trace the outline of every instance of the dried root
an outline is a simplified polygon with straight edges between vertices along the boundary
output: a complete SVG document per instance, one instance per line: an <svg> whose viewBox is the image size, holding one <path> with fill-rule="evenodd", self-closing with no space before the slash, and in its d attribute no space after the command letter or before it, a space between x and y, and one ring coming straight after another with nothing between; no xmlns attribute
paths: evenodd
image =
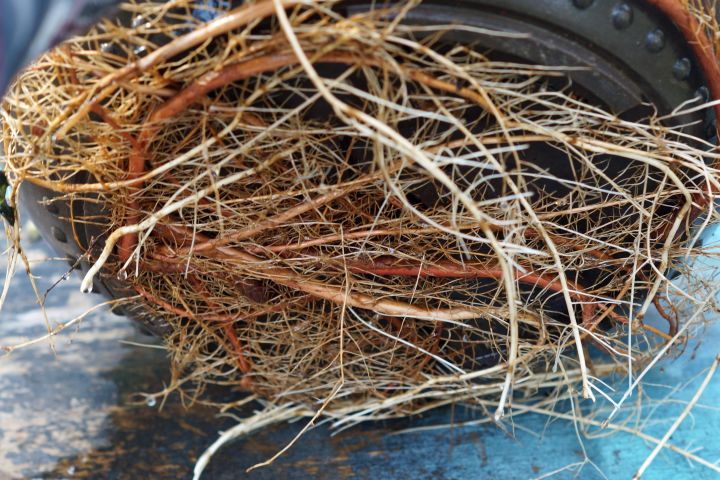
<svg viewBox="0 0 720 480"><path fill-rule="evenodd" d="M131 28L108 22L42 57L20 77L2 106L5 155L15 182L32 182L72 197L101 203L108 213L107 237L82 285L87 291L97 276L121 277L141 300L145 315L167 323L166 343L173 359L175 385L195 399L207 383L238 386L276 405L290 405L281 416L322 404L322 413L343 426L369 419L411 414L448 403L471 402L494 408L497 421L508 406L531 405L549 391L563 392L576 386L586 398L608 395L596 377L616 372L634 375L688 331L687 312L703 306L695 292L678 288L667 279L668 271L691 254L698 215L710 221L712 200L719 185L713 146L667 126L654 116L637 122L625 121L577 97L561 68L500 62L465 46L446 42L444 30L417 29L401 21L414 4L342 17L331 2L266 1L253 2L227 12L208 10L215 19L201 24L193 2L127 3L123 8L135 19ZM644 323L644 314L654 302L668 322L665 330ZM685 20L687 28L704 24L698 13ZM87 172L93 181L77 183L77 172ZM588 348L603 350L589 365ZM75 223L100 221L96 218L74 218Z"/></svg>

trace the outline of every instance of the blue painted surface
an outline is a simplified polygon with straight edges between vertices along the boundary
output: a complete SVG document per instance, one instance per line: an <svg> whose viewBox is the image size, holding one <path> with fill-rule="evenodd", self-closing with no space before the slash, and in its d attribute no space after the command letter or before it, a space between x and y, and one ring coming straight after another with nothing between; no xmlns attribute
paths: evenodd
<svg viewBox="0 0 720 480"><path fill-rule="evenodd" d="M401 478L490 479L537 478L554 471L569 467L551 478L614 479L631 478L655 446L633 435L621 432L595 439L582 438L582 447L571 422L552 420L543 415L527 414L516 418L513 437L492 426L467 426L404 434L388 433L379 429L395 429L451 422L451 412L444 408L410 424L403 422L358 427L339 441L327 442L328 433L324 428L311 432L279 464L301 465L305 468L288 471L299 477L312 473L315 478L337 478L340 466L347 466L352 478ZM661 438L697 389L720 347L715 339L720 338L720 323L707 331L705 342L693 353L690 347L688 354L672 362L665 362L648 375L644 393L650 399L663 401L659 406L646 406L643 412L644 433ZM709 385L700 401L671 439L672 443L712 462L720 462L720 375ZM283 445L300 426L261 433L250 441L239 442L221 452L211 466L209 478L234 478L221 470L231 456L244 456L246 466L265 458L254 450L257 443ZM652 479L716 479L718 475L706 467L692 464L676 453L663 449L643 478ZM472 417L472 413L456 411L453 418L458 421ZM252 478L272 478L275 473L271 469ZM676 386L681 384L686 386L678 391L660 385ZM583 446L591 463L584 463ZM318 469L307 471L308 465Z"/></svg>

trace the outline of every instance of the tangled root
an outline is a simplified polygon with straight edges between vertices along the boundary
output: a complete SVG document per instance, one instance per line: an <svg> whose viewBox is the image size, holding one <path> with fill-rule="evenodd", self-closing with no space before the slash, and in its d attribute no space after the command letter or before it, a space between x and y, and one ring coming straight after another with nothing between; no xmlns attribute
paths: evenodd
<svg viewBox="0 0 720 480"><path fill-rule="evenodd" d="M104 23L42 57L19 78L3 104L5 155L15 183L31 182L64 194L66 199L98 202L109 218L73 218L74 223L101 225L107 233L103 251L88 250L96 263L82 285L89 290L96 275L122 279L147 318L164 321L166 342L173 361L173 385L194 399L211 383L242 388L274 404L319 405L341 423L410 414L455 401L477 403L501 416L507 406L569 396L576 384L587 398L604 389L594 378L614 372L635 373L689 330L680 313L699 308L694 293L682 292L668 280L668 272L696 251L697 223L711 221L708 205L718 184L714 147L652 117L633 122L616 117L575 94L563 68L502 62L446 39L447 26L434 29L403 24L402 18L415 4L342 16L328 2L258 1L229 11L216 11L190 1L124 4L133 26ZM642 321L653 303L668 322L662 329ZM588 348L600 349L590 370ZM77 181L83 171L92 181Z"/></svg>

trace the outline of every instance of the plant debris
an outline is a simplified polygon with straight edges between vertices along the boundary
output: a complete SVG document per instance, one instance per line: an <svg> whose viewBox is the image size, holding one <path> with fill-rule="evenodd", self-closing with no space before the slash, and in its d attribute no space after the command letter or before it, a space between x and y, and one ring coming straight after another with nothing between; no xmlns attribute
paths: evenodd
<svg viewBox="0 0 720 480"><path fill-rule="evenodd" d="M508 410L523 405L549 410L558 400L608 396L601 378L615 372L634 377L693 330L713 303L706 300L713 287L688 274L682 286L670 280L670 271L692 272L688 261L702 252L696 238L715 217L712 203L719 185L715 145L687 135L655 114L638 121L623 120L573 93L565 67L504 62L445 38L450 26L418 27L402 22L417 2L342 16L331 2L256 1L228 11L189 1L126 3L122 8L133 19L130 26L107 21L43 56L20 76L2 104L5 157L14 186L27 181L63 194L65 199L99 203L109 218L72 218L73 222L100 224L107 233L102 250L88 251L94 264L82 283L87 292L96 278L121 278L144 317L163 322L173 366L172 390L197 401L208 383L236 387L265 401L275 419L302 414L333 418L337 426L418 413L437 406L461 402L478 405L499 422ZM654 305L667 321L663 328L644 322L645 313ZM693 25L716 25L693 9ZM82 171L92 180L77 181Z"/></svg>

